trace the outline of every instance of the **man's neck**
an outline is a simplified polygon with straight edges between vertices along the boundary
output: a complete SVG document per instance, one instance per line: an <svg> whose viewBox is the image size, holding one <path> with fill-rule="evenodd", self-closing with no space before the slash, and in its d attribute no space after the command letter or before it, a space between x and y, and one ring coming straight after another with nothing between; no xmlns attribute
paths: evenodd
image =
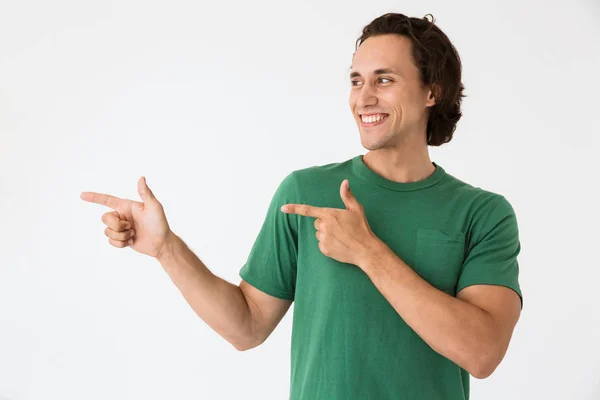
<svg viewBox="0 0 600 400"><path fill-rule="evenodd" d="M363 156L363 161L367 167L379 175L389 180L397 182L407 183L419 181L427 178L435 171L435 167L432 163L430 159L427 147L423 150L425 151L405 148L401 150L397 149L381 149L370 151Z"/></svg>

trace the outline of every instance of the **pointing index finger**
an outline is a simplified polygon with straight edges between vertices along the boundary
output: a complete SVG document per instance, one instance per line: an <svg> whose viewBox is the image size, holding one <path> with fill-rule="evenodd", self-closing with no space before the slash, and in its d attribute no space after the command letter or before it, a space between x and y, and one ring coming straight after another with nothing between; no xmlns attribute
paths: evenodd
<svg viewBox="0 0 600 400"><path fill-rule="evenodd" d="M324 217L326 208L312 206L308 205L300 204L286 204L280 209L284 212L291 214L295 214L312 217L319 218Z"/></svg>
<svg viewBox="0 0 600 400"><path fill-rule="evenodd" d="M91 192L82 192L80 196L82 200L107 206L108 207L116 211L121 199L111 195L99 193Z"/></svg>

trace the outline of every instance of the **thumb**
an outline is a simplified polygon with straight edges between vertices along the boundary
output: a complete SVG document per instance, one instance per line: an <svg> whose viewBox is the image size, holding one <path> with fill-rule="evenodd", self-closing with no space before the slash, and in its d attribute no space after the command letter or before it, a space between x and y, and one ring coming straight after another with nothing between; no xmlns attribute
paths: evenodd
<svg viewBox="0 0 600 400"><path fill-rule="evenodd" d="M349 182L346 178L342 183L340 189L340 194L343 201L345 205L348 210L358 210L362 207L350 189Z"/></svg>
<svg viewBox="0 0 600 400"><path fill-rule="evenodd" d="M156 202L157 200L150 188L148 186L146 182L146 180L144 176L142 176L138 181L138 193L140 196L143 202L146 203Z"/></svg>

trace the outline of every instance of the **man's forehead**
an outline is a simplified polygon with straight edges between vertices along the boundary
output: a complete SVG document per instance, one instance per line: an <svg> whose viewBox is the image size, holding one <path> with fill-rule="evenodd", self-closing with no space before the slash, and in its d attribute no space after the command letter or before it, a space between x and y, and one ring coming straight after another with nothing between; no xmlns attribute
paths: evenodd
<svg viewBox="0 0 600 400"><path fill-rule="evenodd" d="M353 55L352 62L349 69L351 74L358 72L359 74L376 73L382 70L389 70L384 73L392 73L401 74L407 62L411 63L410 40L398 35L381 35L366 39L359 47Z"/></svg>
<svg viewBox="0 0 600 400"><path fill-rule="evenodd" d="M380 74L393 74L402 75L405 67L404 63L402 59L403 55L396 52L396 54L366 54L353 57L349 70L351 75L360 74L360 75L373 74L377 75Z"/></svg>
<svg viewBox="0 0 600 400"><path fill-rule="evenodd" d="M397 68L381 66L383 67L376 67L375 69L369 70L366 68L360 69L351 67L350 68L350 77L361 76L367 74L380 75L387 74L391 74L402 75L400 71Z"/></svg>

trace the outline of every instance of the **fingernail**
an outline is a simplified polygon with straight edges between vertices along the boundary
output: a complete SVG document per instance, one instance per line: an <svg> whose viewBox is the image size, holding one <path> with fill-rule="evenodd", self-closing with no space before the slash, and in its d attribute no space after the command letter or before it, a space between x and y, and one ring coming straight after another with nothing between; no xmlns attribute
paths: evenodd
<svg viewBox="0 0 600 400"><path fill-rule="evenodd" d="M133 239L129 239L128 242L129 245L132 245L133 243Z"/></svg>
<svg viewBox="0 0 600 400"><path fill-rule="evenodd" d="M131 225L128 221L125 226L126 229L131 229Z"/></svg>

